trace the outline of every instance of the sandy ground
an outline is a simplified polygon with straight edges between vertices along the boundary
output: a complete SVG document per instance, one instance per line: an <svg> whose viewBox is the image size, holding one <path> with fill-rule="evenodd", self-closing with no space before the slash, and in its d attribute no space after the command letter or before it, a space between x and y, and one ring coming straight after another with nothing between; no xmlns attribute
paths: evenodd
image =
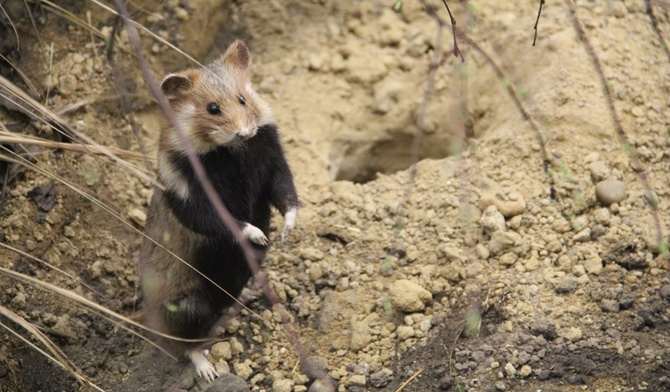
<svg viewBox="0 0 670 392"><path fill-rule="evenodd" d="M400 13L392 10L393 1L344 2L183 0L135 4L134 19L204 63L216 56L235 38L244 38L252 50L256 88L273 106L303 205L296 229L287 242L273 244L265 264L271 284L288 311L309 355L343 391L394 391L409 379L405 391L597 391L670 390L670 282L667 249L660 246L653 214L657 215L666 244L670 214L670 64L641 1L577 1L577 13L602 65L626 139L616 133L595 68L576 33L564 2L546 2L540 22L536 47L531 46L536 9L509 1L486 2L450 3L459 24L506 72L502 80L481 55L461 41L464 63L450 55L436 71L430 103L422 107L438 33L437 25L418 2L406 1ZM137 260L143 220L151 193L150 181L105 158L43 148L34 154L35 166L9 181L0 226L4 243L17 250L0 249L0 265L72 291L126 316L137 310ZM113 391L204 390L315 391L271 306L254 287L248 307L227 324L210 354L223 378L209 386L194 378L186 364L177 363L123 329L53 292L2 276L1 305L29 321L57 343L83 373L103 389ZM116 75L105 56L105 43L74 23L61 26L62 16L44 9L36 20L45 51L41 49L31 24L23 23L20 66L53 111L62 111L67 122L102 145L154 155L162 120L130 52L126 33L122 31L115 51ZM0 389L16 391L80 390L76 381L8 332L3 332L0 353ZM144 35L146 53L157 76L189 66L184 56ZM108 35L114 19L92 3L62 2L64 6ZM27 124L3 102L0 119L20 133L55 139L54 131L37 121ZM415 181L409 182L418 115L424 111L424 134ZM32 189L55 181L55 204L47 211L32 200ZM505 87L511 86L542 132L536 134L514 104ZM662 34L670 39L667 7L654 7ZM451 51L452 35L445 27L438 50ZM0 320L25 337L27 332L4 315ZM128 114L114 94L128 93ZM649 198L639 175L643 172L653 193ZM142 172L152 162L132 161ZM435 0L439 14L447 20L446 10ZM540 139L548 156L545 173ZM140 132L132 134L131 114ZM19 250L50 264L38 263Z"/></svg>

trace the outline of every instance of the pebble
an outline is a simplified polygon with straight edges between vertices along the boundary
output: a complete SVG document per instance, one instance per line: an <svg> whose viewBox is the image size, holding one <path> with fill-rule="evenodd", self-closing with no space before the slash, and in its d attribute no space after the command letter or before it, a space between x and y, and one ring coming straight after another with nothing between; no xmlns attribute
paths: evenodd
<svg viewBox="0 0 670 392"><path fill-rule="evenodd" d="M602 259L598 256L596 256L584 261L584 267L589 274L598 275L602 272L603 268Z"/></svg>
<svg viewBox="0 0 670 392"><path fill-rule="evenodd" d="M507 389L506 384L502 381L497 381L495 384L496 389L500 391L505 391Z"/></svg>
<svg viewBox="0 0 670 392"><path fill-rule="evenodd" d="M206 385L201 391L204 392L249 392L250 388L244 380L237 376L230 373L226 373L220 374L218 378L212 382ZM194 387L188 388L194 390L199 389Z"/></svg>
<svg viewBox="0 0 670 392"><path fill-rule="evenodd" d="M515 376L517 372L515 368L512 364L511 362L507 362L507 363L504 368L504 370L508 377L513 377Z"/></svg>
<svg viewBox="0 0 670 392"><path fill-rule="evenodd" d="M346 381L345 386L349 387L352 386L357 386L364 387L366 384L366 376L364 375L354 374Z"/></svg>
<svg viewBox="0 0 670 392"><path fill-rule="evenodd" d="M514 264L517 261L518 257L516 254L512 253L504 253L499 259L499 263L504 266L510 266Z"/></svg>
<svg viewBox="0 0 670 392"><path fill-rule="evenodd" d="M480 220L480 224L486 233L492 233L496 231L505 231L505 218L502 213L500 213L495 205L488 206L484 211Z"/></svg>
<svg viewBox="0 0 670 392"><path fill-rule="evenodd" d="M601 161L593 161L588 166L588 170L590 171L592 179L597 182L604 180L610 176L610 170L605 162Z"/></svg>
<svg viewBox="0 0 670 392"><path fill-rule="evenodd" d="M60 94L66 97L73 94L77 88L77 80L75 76L71 74L66 74L59 77L59 90Z"/></svg>
<svg viewBox="0 0 670 392"><path fill-rule="evenodd" d="M58 320L52 328L54 332L58 333L59 335L64 336L69 344L76 344L79 340L79 336L72 328L69 314L64 314L58 318Z"/></svg>
<svg viewBox="0 0 670 392"><path fill-rule="evenodd" d="M527 365L523 365L519 372L519 375L524 378L530 376L532 372L532 370L531 366Z"/></svg>
<svg viewBox="0 0 670 392"><path fill-rule="evenodd" d="M578 233L574 236L573 235L573 240L576 242L587 242L591 240L591 229L587 227Z"/></svg>
<svg viewBox="0 0 670 392"><path fill-rule="evenodd" d="M309 387L308 392L334 392L336 387L332 385L330 381L327 381L322 379L318 379L313 382L311 386Z"/></svg>
<svg viewBox="0 0 670 392"><path fill-rule="evenodd" d="M559 282L555 289L556 293L563 294L571 293L576 290L577 286L577 281L574 277L570 276L564 276Z"/></svg>
<svg viewBox="0 0 670 392"><path fill-rule="evenodd" d="M275 392L291 392L293 389L294 384L295 386L295 381L294 381L290 379L281 379L274 381L272 385L272 391Z"/></svg>
<svg viewBox="0 0 670 392"><path fill-rule="evenodd" d="M310 266L307 272L309 277L312 282L315 282L322 278L324 274L322 268L317 264L312 264L314 265Z"/></svg>
<svg viewBox="0 0 670 392"><path fill-rule="evenodd" d="M366 322L362 321L352 322L351 329L350 348L354 351L358 351L368 346L372 338L370 332L369 328Z"/></svg>
<svg viewBox="0 0 670 392"><path fill-rule="evenodd" d="M230 343L226 341L222 341L224 342L219 342L213 345L210 350L210 354L216 359L220 358L225 360L229 360L232 356L232 351Z"/></svg>
<svg viewBox="0 0 670 392"><path fill-rule="evenodd" d="M500 213L506 218L510 218L522 214L526 208L526 203L523 197L519 193L513 192L509 194L510 201L505 201L498 199L493 193L483 194L479 202L480 209L484 210L490 206L495 205Z"/></svg>
<svg viewBox="0 0 670 392"><path fill-rule="evenodd" d="M521 242L521 237L518 233L510 231L497 231L492 234L487 247L490 253L495 255L499 253L504 250L508 249Z"/></svg>
<svg viewBox="0 0 670 392"><path fill-rule="evenodd" d="M614 300L605 300L600 303L600 307L602 311L607 312L619 312L620 308L620 305L618 301Z"/></svg>
<svg viewBox="0 0 670 392"><path fill-rule="evenodd" d="M604 205L608 206L614 203L618 203L626 198L626 187L624 182L618 180L612 179L608 179L598 183L596 186L596 196L599 201Z"/></svg>
<svg viewBox="0 0 670 392"><path fill-rule="evenodd" d="M370 382L374 387L379 388L383 387L389 384L392 379L392 375L393 373L390 369L386 368L382 368L379 372L373 373L370 377Z"/></svg>
<svg viewBox="0 0 670 392"><path fill-rule="evenodd" d="M127 214L130 219L141 227L145 227L147 217L146 213L142 210L138 208L132 208Z"/></svg>
<svg viewBox="0 0 670 392"><path fill-rule="evenodd" d="M308 248L303 248L300 253L300 258L304 260L317 261L318 261L324 258L324 253L321 251L317 249L310 247L306 247Z"/></svg>
<svg viewBox="0 0 670 392"><path fill-rule="evenodd" d="M611 214L608 208L600 208L595 211L593 215L595 222L604 226L609 226L611 218Z"/></svg>
<svg viewBox="0 0 670 392"><path fill-rule="evenodd" d="M252 362L248 360L244 362L238 362L234 363L233 367L237 375L244 380L246 380L250 377L253 372L252 367L248 364Z"/></svg>
<svg viewBox="0 0 670 392"><path fill-rule="evenodd" d="M402 325L397 327L396 332L397 336L400 341L403 341L414 336L416 334L415 333L414 329L410 326L409 326Z"/></svg>
<svg viewBox="0 0 670 392"><path fill-rule="evenodd" d="M567 339L572 342L575 342L582 339L582 332L581 328L577 327L572 327L565 331L564 336Z"/></svg>
<svg viewBox="0 0 670 392"><path fill-rule="evenodd" d="M26 297L24 293L18 292L14 297L11 302L12 307L17 310L21 310L25 309L26 305Z"/></svg>
<svg viewBox="0 0 670 392"><path fill-rule="evenodd" d="M424 309L426 303L432 300L432 294L427 290L418 284L408 280L401 279L391 284L389 288L389 299L394 308L404 312L416 312Z"/></svg>
<svg viewBox="0 0 670 392"><path fill-rule="evenodd" d="M545 339L550 341L555 339L557 336L556 329L555 325L545 320L537 320L531 328L531 332L536 335L541 335Z"/></svg>
<svg viewBox="0 0 670 392"><path fill-rule="evenodd" d="M669 302L670 302L670 284L665 284L667 285L662 286L659 292L659 294L661 297L662 298Z"/></svg>
<svg viewBox="0 0 670 392"><path fill-rule="evenodd" d="M188 20L190 16L187 10L181 7L176 7L174 10L175 13L175 17L179 20L183 22Z"/></svg>

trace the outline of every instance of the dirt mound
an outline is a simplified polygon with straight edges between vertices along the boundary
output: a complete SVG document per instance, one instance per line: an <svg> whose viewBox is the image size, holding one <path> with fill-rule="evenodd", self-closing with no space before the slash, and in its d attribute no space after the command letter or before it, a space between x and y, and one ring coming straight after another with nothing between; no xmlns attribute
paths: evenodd
<svg viewBox="0 0 670 392"><path fill-rule="evenodd" d="M418 2L405 2L397 14L387 0L355 4L333 1L242 2L192 1L147 2L133 17L203 62L217 55L233 38L244 37L252 50L256 87L274 109L303 204L297 228L286 243L274 243L265 264L272 287L290 312L303 344L343 390L395 390L408 380L404 390L669 390L670 284L666 248L660 246L649 198L656 207L664 234L670 213L670 132L670 65L641 1L577 2L578 14L600 60L627 140L617 136L595 68L573 28L568 9L561 3L544 4L536 47L531 46L535 11L507 0L485 4L449 2L461 27L507 72L503 81L483 58L461 41L465 64L450 56L436 71L432 98L428 104L416 178L411 183L412 146L436 43L437 25ZM0 248L0 265L76 292L117 312L130 315L137 309L136 264L144 216L151 193L152 161L137 160L131 175L119 162L65 150L32 151L35 165L9 182L0 226L5 247ZM104 43L79 26L59 27L62 16L47 10L37 22L48 55L37 41L23 44L20 66L48 100L47 106L62 114L72 126L103 145L153 155L162 119L128 50L127 36L121 30L115 54L116 73L105 57ZM186 364L177 363L128 332L49 291L3 276L2 304L46 333L92 381L106 390L201 390ZM235 374L240 390L307 391L311 380L298 372L299 361L277 316L256 287L247 308L226 325L210 355L218 370ZM76 390L79 385L8 332L0 352L0 386L10 390ZM183 56L144 35L148 57L158 75L188 66ZM24 124L20 113L2 108L0 121L23 133L48 138L55 132L43 123ZM81 9L70 9L109 37L115 19L89 2ZM539 126L542 135L533 132L506 91L510 85ZM55 182L52 209L36 203L31 190ZM113 81L121 85L140 132L134 133ZM662 32L670 28L667 8L653 8ZM646 191L630 151L636 151L653 194ZM445 27L441 50L451 50L451 34ZM3 317L2 322L23 334L23 328ZM29 256L49 262L49 268Z"/></svg>

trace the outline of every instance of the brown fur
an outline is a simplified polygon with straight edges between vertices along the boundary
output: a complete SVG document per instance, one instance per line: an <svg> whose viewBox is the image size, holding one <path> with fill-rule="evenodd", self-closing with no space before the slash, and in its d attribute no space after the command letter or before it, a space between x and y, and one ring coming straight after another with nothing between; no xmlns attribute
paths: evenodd
<svg viewBox="0 0 670 392"><path fill-rule="evenodd" d="M175 113L177 125L193 145L218 195L233 215L246 238L253 242L258 263L264 258L272 205L285 216L284 236L293 229L299 202L293 181L269 107L251 88L250 54L245 44L236 40L217 61L201 69L192 69L168 75L161 85ZM251 276L251 272L237 242L233 239L229 228L222 225L185 157L184 146L174 130L167 128L160 134L158 179L165 185L165 190L155 189L150 205L145 232L147 236L142 246L139 267L143 298L143 314L146 325L162 333L188 339L202 339L207 337L224 310L240 292ZM211 380L215 377L215 370L198 349L199 344L168 340L166 345L179 355L190 357L198 373ZM194 268L210 277L217 285L204 278ZM217 286L225 288L230 294L224 294Z"/></svg>

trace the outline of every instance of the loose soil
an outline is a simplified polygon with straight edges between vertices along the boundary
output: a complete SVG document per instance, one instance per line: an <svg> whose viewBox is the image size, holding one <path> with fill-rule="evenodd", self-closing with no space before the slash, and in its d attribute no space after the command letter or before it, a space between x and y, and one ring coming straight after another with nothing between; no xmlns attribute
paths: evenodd
<svg viewBox="0 0 670 392"><path fill-rule="evenodd" d="M297 230L282 244L277 232L264 265L272 288L285 306L304 347L343 391L517 391L670 391L670 280L667 247L660 246L653 215L657 214L666 244L670 211L670 63L641 0L611 1L578 0L576 11L601 63L627 140L617 135L596 70L576 32L564 2L546 2L539 24L537 46L531 46L536 6L511 1L481 2L449 2L459 24L506 71L502 80L482 56L460 41L465 62L448 55L436 71L429 104L422 106L435 51L450 52L453 38L447 25L437 46L438 25L418 2L405 1L400 12L392 11L393 2L173 0L130 2L134 19L200 61L211 61L235 38L243 38L252 50L255 87L273 107L302 201ZM143 219L150 198L158 133L164 123L131 53L126 32L122 28L114 47L114 68L106 56L105 42L49 7L32 9L36 30L19 0L4 2L19 31L20 48L4 18L2 50L32 83L40 99L78 131L105 146L146 153L147 161L133 160L134 170L107 158L61 150L31 148L33 166L24 171L13 165L0 222L3 246L0 250L0 266L74 292L123 315L138 311L137 262ZM55 292L3 275L0 357L0 391L81 391L76 380L28 345L42 345L5 314L7 309L26 319L55 342L82 373L102 389L112 391L314 391L276 313L257 287L250 284L246 306L222 327L209 356L223 376L210 386L195 378L189 364L177 362L132 333ZM144 51L157 77L192 65L183 55L143 33ZM52 128L40 121L27 122L25 115L3 99L0 121L15 132L61 141ZM59 4L109 37L115 18L92 2L64 1ZM515 105L506 88L511 85L542 132L536 135ZM670 40L669 8L653 1L661 35ZM424 124L415 179L410 169L418 119ZM28 91L19 74L3 63L0 72ZM54 193L37 196L31 191L54 181ZM640 179L642 171L654 193L648 193ZM438 13L447 21L441 2L434 1Z"/></svg>

